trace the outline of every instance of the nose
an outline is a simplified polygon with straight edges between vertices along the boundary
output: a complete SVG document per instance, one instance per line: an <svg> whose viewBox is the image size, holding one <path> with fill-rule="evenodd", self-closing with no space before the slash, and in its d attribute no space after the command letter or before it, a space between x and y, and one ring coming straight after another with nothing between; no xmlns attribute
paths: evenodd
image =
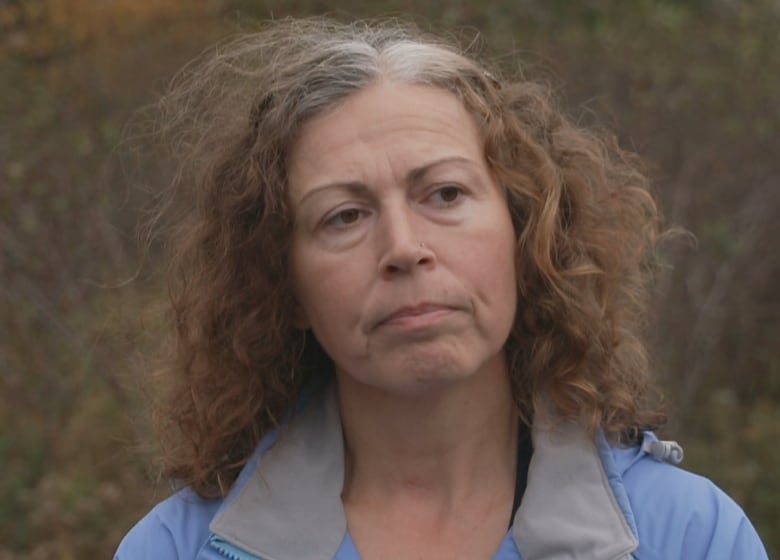
<svg viewBox="0 0 780 560"><path fill-rule="evenodd" d="M412 209L404 208L391 211L386 211L380 219L380 226L377 232L377 241L380 251L379 267L381 275L388 277L411 273L417 268L431 266L435 261L435 254L433 250L423 239L425 235L424 227L418 221L422 218L416 215Z"/></svg>

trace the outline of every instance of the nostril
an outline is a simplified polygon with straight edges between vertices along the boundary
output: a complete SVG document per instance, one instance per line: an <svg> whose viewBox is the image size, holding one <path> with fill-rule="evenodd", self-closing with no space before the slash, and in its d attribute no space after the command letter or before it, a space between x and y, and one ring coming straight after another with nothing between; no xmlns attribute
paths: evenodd
<svg viewBox="0 0 780 560"><path fill-rule="evenodd" d="M418 265L422 265L429 264L433 260L431 256L429 255L423 255L418 258L417 263Z"/></svg>

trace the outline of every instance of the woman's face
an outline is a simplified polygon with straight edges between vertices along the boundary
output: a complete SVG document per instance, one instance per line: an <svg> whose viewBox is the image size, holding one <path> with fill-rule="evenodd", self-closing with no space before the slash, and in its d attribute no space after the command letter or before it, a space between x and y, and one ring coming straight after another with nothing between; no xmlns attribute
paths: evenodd
<svg viewBox="0 0 780 560"><path fill-rule="evenodd" d="M294 292L299 304L297 323L301 328L310 327L335 364L338 376L385 391L414 394L505 367L503 349L515 317L516 289L514 262L515 235L504 195L492 179L483 154L483 146L476 125L458 98L447 91L427 86L383 82L356 93L333 110L310 121L304 127L289 160L289 195L295 223L290 258Z"/></svg>

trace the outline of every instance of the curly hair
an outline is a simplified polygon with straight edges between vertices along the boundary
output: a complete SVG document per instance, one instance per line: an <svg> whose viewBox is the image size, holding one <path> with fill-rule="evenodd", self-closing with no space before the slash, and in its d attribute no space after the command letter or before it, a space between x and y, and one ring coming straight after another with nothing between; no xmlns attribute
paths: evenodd
<svg viewBox="0 0 780 560"><path fill-rule="evenodd" d="M268 23L262 30L228 41L181 70L159 103L159 131L175 164L175 178L161 196L151 228L168 223L169 283L174 333L156 378L162 382L163 396L154 413L162 444L162 476L190 485L201 496L214 497L225 494L262 437L281 423L311 377L328 375L333 367L314 337L294 327L287 260L292 224L286 196L286 159L304 123L380 78L440 87L457 95L480 127L487 164L506 194L515 230L518 308L506 349L514 398L526 423L540 406L552 407L560 418L578 422L592 433L601 428L612 442L627 442L643 429L658 427L665 419L656 404L641 332L647 309L653 249L659 233L659 214L636 156L621 149L612 136L578 127L557 108L547 87L525 80L505 78L446 41L399 22L341 24L325 19L287 20Z"/></svg>

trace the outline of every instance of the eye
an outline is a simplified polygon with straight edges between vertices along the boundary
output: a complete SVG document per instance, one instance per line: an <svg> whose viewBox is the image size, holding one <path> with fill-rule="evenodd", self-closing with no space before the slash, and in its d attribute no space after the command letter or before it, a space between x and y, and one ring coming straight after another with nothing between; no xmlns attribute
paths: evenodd
<svg viewBox="0 0 780 560"><path fill-rule="evenodd" d="M352 223L358 220L360 216L360 211L356 209L352 208L351 209L347 209L340 212L333 218L337 220L341 223L348 224Z"/></svg>
<svg viewBox="0 0 780 560"><path fill-rule="evenodd" d="M430 197L434 202L444 206L449 206L457 202L459 198L461 198L464 193L464 189L456 185L445 185L435 190Z"/></svg>
<svg viewBox="0 0 780 560"><path fill-rule="evenodd" d="M341 228L349 226L359 221L364 216L365 211L355 207L351 208L346 208L338 211L333 214L326 217L324 221L324 225L338 228L341 227Z"/></svg>

